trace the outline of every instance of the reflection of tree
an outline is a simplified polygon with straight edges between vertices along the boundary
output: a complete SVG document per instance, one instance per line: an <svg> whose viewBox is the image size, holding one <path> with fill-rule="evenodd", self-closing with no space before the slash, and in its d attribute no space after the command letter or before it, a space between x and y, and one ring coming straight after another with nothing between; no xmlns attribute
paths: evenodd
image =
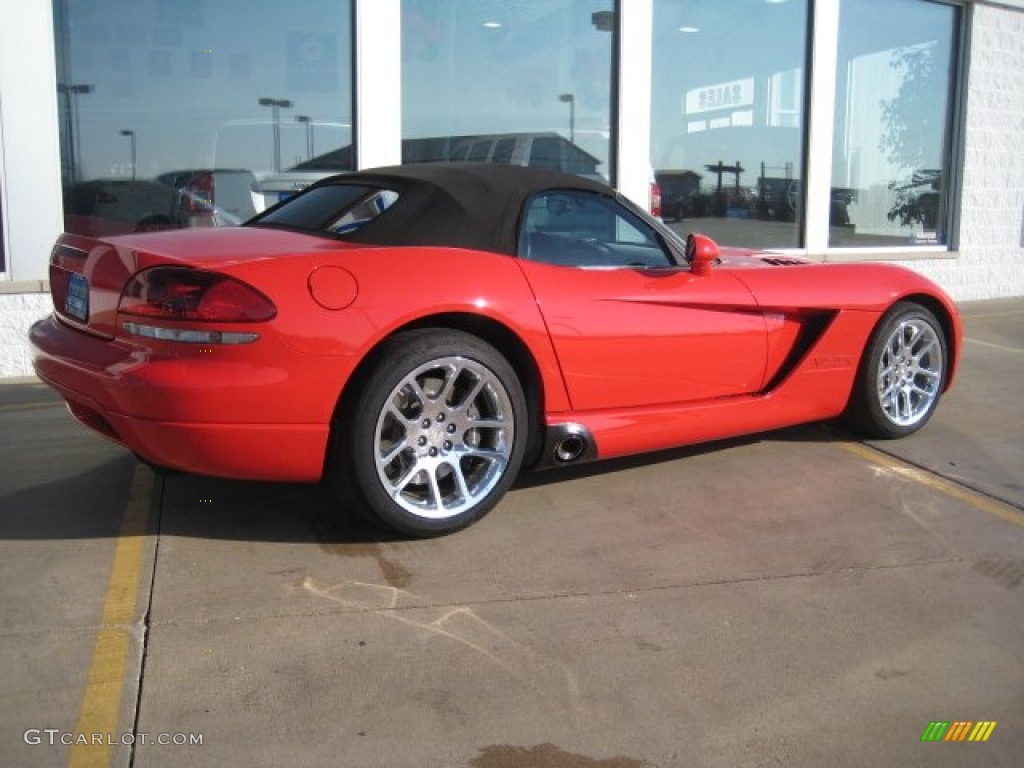
<svg viewBox="0 0 1024 768"><path fill-rule="evenodd" d="M925 229L933 230L937 228L938 218L938 204L942 175L941 170L921 170L913 173L910 181L905 183L889 182L889 189L895 191L895 199L892 207L887 215L889 222L899 218L902 225L906 226L918 222L922 223Z"/></svg>
<svg viewBox="0 0 1024 768"><path fill-rule="evenodd" d="M895 192L895 201L887 216L890 222L898 219L903 226L919 223L934 226L934 197L921 195L941 186L941 171L923 171L935 162L934 147L928 139L943 128L935 123L944 116L937 107L945 103L943 96L944 72L939 70L936 60L936 42L924 44L898 49L891 54L890 66L900 78L900 87L895 97L880 102L883 126L878 145L889 161L909 172L914 181L891 181L888 186ZM921 174L927 174L928 178L917 178Z"/></svg>

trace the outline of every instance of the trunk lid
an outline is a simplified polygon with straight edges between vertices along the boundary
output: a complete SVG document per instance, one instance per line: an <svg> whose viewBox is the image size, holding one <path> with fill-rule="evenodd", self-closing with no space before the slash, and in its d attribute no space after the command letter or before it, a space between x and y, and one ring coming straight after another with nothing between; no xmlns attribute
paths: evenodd
<svg viewBox="0 0 1024 768"><path fill-rule="evenodd" d="M326 238L286 231L258 228L228 228L188 230L94 238L71 234L62 234L52 250L49 273L51 293L56 314L67 324L96 336L109 339L115 336L117 309L123 289L135 272L159 265L170 264L215 270L227 269L240 263L261 259L287 257L291 254L308 254L359 247Z"/></svg>

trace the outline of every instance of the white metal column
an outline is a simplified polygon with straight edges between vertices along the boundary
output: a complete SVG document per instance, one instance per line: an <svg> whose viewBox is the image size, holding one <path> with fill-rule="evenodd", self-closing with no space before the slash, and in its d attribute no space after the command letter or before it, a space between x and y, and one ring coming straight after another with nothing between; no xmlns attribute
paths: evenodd
<svg viewBox="0 0 1024 768"><path fill-rule="evenodd" d="M638 205L647 208L649 201L649 187L653 174L650 158L650 125L652 82L653 0L619 0L619 36L620 44L617 89L618 103L616 156L617 160L616 179L619 191Z"/></svg>
<svg viewBox="0 0 1024 768"><path fill-rule="evenodd" d="M0 129L3 133L0 148L4 154L0 169L3 173L5 227L7 231L7 279L19 281L46 280L50 250L62 227L62 198L53 24L51 2L0 3Z"/></svg>
<svg viewBox="0 0 1024 768"><path fill-rule="evenodd" d="M355 124L356 164L358 169L401 163L401 13L400 0L355 0Z"/></svg>
<svg viewBox="0 0 1024 768"><path fill-rule="evenodd" d="M805 202L804 213L805 243L808 254L823 257L828 247L829 231L833 140L839 25L839 0L817 0L813 5L813 24L811 46L811 82L809 103L803 106L809 121L807 166L803 175Z"/></svg>

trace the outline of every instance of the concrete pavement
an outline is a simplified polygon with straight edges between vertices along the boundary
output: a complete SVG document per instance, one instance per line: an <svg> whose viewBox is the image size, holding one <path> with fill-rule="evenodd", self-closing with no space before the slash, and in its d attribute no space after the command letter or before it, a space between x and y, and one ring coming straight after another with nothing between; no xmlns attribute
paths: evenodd
<svg viewBox="0 0 1024 768"><path fill-rule="evenodd" d="M452 537L424 542L394 541L339 516L330 499L316 488L221 481L184 475L156 479L122 450L76 426L45 389L30 381L0 384L0 668L5 675L0 752L6 765L263 766L470 766L474 768L688 766L1016 766L1024 749L1024 487L1024 412L1018 392L1024 365L1024 299L965 305L967 339L960 381L927 428L907 440L863 445L836 427L815 426L526 478L482 523ZM986 743L921 743L926 726L935 721L997 721ZM110 721L111 747L82 749L60 743Z"/></svg>

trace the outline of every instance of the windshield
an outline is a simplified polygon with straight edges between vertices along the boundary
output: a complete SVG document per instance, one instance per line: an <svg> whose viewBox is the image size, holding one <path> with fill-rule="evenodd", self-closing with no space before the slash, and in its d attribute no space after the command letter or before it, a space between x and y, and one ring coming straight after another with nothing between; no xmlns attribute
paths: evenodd
<svg viewBox="0 0 1024 768"><path fill-rule="evenodd" d="M252 225L278 227L309 232L316 232L343 237L354 232L392 206L398 199L399 195L396 191L367 185L347 184L329 184L311 188L271 209L251 222Z"/></svg>

